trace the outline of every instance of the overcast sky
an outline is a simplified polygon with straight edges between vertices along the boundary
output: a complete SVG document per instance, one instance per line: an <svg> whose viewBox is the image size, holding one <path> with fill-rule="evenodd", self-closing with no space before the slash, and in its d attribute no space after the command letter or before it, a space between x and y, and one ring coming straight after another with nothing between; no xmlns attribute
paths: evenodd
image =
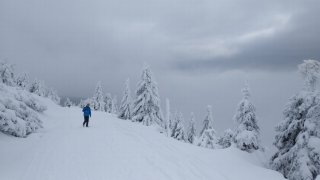
<svg viewBox="0 0 320 180"><path fill-rule="evenodd" d="M0 58L7 58L9 62L16 64L17 71L27 71L32 78L38 77L48 85L57 89L61 96L80 97L90 97L98 80L102 81L105 92L109 92L121 98L125 79L130 78L133 93L144 62L149 64L158 83L163 106L165 96L171 99L172 111L177 110L184 112L184 117L188 120L191 110L195 112L198 121L203 121L207 104L213 105L214 124L218 132L235 125L232 119L236 107L241 98L241 89L247 79L252 91L252 102L256 105L264 143L270 144L274 135L274 127L282 117L282 110L289 97L300 90L302 83L296 71L298 65L304 59L320 59L320 1L316 0L271 0L265 1L245 0L114 0L53 0L0 0Z"/></svg>

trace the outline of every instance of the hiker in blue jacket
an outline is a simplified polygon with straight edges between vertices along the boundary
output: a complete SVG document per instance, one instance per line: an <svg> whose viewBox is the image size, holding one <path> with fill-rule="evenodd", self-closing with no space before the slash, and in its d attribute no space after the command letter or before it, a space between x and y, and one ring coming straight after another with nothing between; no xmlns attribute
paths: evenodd
<svg viewBox="0 0 320 180"><path fill-rule="evenodd" d="M87 104L83 109L82 111L84 116L83 128L86 124L86 127L88 127L89 119L90 116L91 118L91 113L90 104Z"/></svg>

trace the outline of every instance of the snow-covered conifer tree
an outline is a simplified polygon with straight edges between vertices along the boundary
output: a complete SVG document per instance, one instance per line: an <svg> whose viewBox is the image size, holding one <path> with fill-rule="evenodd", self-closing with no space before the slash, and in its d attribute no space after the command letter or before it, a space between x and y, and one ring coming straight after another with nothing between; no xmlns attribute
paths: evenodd
<svg viewBox="0 0 320 180"><path fill-rule="evenodd" d="M118 116L119 118L127 120L127 119L131 119L131 110L132 112L131 107L132 106L131 103L131 99L130 82L128 78L125 84L125 88L123 97L121 102L120 111Z"/></svg>
<svg viewBox="0 0 320 180"><path fill-rule="evenodd" d="M13 65L10 64L6 62L2 61L0 61L0 82L10 86L15 86L15 76L14 69Z"/></svg>
<svg viewBox="0 0 320 180"><path fill-rule="evenodd" d="M88 104L92 107L93 106L92 99L90 98L88 98L84 100L82 98L81 101L80 101L78 106L81 108L83 108Z"/></svg>
<svg viewBox="0 0 320 180"><path fill-rule="evenodd" d="M203 127L200 133L200 137L199 139L198 146L215 149L215 148L219 148L218 142L218 138L216 134L216 132L213 127L213 126L212 107L209 104L207 107L207 114L203 122Z"/></svg>
<svg viewBox="0 0 320 180"><path fill-rule="evenodd" d="M18 75L18 76L16 80L16 83L18 87L20 87L24 89L28 89L29 87L28 88L29 84L29 77L27 73L25 73Z"/></svg>
<svg viewBox="0 0 320 180"><path fill-rule="evenodd" d="M73 104L69 98L67 98L64 104L65 107L69 107L70 108Z"/></svg>
<svg viewBox="0 0 320 180"><path fill-rule="evenodd" d="M170 102L168 98L166 98L166 114L165 123L165 127L167 135L168 136L169 136L172 134L171 130L172 132L173 126L172 120L170 109Z"/></svg>
<svg viewBox="0 0 320 180"><path fill-rule="evenodd" d="M92 97L93 106L94 110L100 111L104 111L105 106L104 101L103 93L102 88L101 81L99 81L96 86L93 98Z"/></svg>
<svg viewBox="0 0 320 180"><path fill-rule="evenodd" d="M57 93L56 90L55 90L51 88L47 91L47 95L46 96L50 99L57 104L60 104L60 101L61 99Z"/></svg>
<svg viewBox="0 0 320 180"><path fill-rule="evenodd" d="M85 103L83 99L81 99L78 105L78 107L83 108L85 107Z"/></svg>
<svg viewBox="0 0 320 180"><path fill-rule="evenodd" d="M136 97L133 104L133 115L132 119L133 121L142 122L143 124L148 126L154 124L152 123L156 123L162 127L164 127L162 114L160 104L160 98L159 98L157 85L152 75L151 71L149 67L145 66L142 72L141 79L142 80L138 83L138 87L136 93Z"/></svg>
<svg viewBox="0 0 320 180"><path fill-rule="evenodd" d="M209 104L207 107L207 114L203 122L203 126L200 132L200 137L203 135L204 131L212 127L213 122L212 113L212 108Z"/></svg>
<svg viewBox="0 0 320 180"><path fill-rule="evenodd" d="M172 137L178 140L184 141L185 139L185 132L183 124L183 118L182 113L177 113L176 111L174 119L172 132L171 137Z"/></svg>
<svg viewBox="0 0 320 180"><path fill-rule="evenodd" d="M114 96L112 99L112 112L113 114L117 114L119 110L118 109L118 103L117 96Z"/></svg>
<svg viewBox="0 0 320 180"><path fill-rule="evenodd" d="M226 129L228 130L225 130L222 136L219 140L218 144L223 148L227 148L231 146L233 142L234 134L234 132L230 129Z"/></svg>
<svg viewBox="0 0 320 180"><path fill-rule="evenodd" d="M320 69L320 62L313 60L305 60L299 67L299 71L304 79L305 85L304 89L290 99L283 112L284 118L276 128L277 133L274 144L278 150L271 159L271 167L275 170L281 172L284 176L290 180L314 180L320 173L320 165L319 161L320 157L320 92L316 90L316 85L318 81Z"/></svg>
<svg viewBox="0 0 320 180"><path fill-rule="evenodd" d="M30 92L38 95L39 96L45 96L45 90L43 86L43 83L40 81L36 79L35 79L33 83L30 84L29 90Z"/></svg>
<svg viewBox="0 0 320 180"><path fill-rule="evenodd" d="M108 113L112 113L113 104L113 100L111 94L109 93L107 93L104 98L105 107L105 111Z"/></svg>
<svg viewBox="0 0 320 180"><path fill-rule="evenodd" d="M212 149L220 148L220 145L218 143L219 139L217 135L215 129L214 131L213 127L210 127L204 131L202 135L199 139L198 146L199 146Z"/></svg>
<svg viewBox="0 0 320 180"><path fill-rule="evenodd" d="M234 118L235 122L239 125L235 131L235 135L234 139L236 144L239 149L250 152L254 150L256 150L260 148L260 138L259 127L257 123L256 110L255 106L249 101L250 95L250 91L248 85L246 85L246 87L242 89L243 97L238 106Z"/></svg>
<svg viewBox="0 0 320 180"><path fill-rule="evenodd" d="M304 60L304 63L300 64L298 67L299 71L302 76L304 80L305 85L304 87L305 91L310 91L308 92L314 91L316 90L316 86L318 83L318 79L320 75L320 65L319 61L313 60Z"/></svg>
<svg viewBox="0 0 320 180"><path fill-rule="evenodd" d="M195 142L196 134L195 122L195 117L193 111L191 114L191 118L189 123L189 127L188 127L187 131L186 135L187 134L186 140L190 143L193 144Z"/></svg>

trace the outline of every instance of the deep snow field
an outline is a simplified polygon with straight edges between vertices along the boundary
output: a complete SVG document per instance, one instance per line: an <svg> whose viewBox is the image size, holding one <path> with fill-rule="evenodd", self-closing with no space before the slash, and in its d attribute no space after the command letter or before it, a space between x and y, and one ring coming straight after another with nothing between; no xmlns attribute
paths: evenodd
<svg viewBox="0 0 320 180"><path fill-rule="evenodd" d="M26 138L17 138L0 133L0 180L130 180L229 180L285 180L280 173L264 168L266 158L262 152L251 154L233 148L212 150L177 141L160 133L156 127L146 127L141 124L119 119L114 115L103 112L94 112L89 124L89 128L82 127L83 119L81 109L76 107L68 108L61 107L46 99L38 98L49 108L40 117L43 121L44 128Z"/></svg>

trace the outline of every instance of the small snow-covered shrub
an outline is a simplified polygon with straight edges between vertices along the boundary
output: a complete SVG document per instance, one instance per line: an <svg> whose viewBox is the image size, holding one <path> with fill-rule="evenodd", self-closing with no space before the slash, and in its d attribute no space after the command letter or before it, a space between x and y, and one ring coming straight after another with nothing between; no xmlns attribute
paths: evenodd
<svg viewBox="0 0 320 180"><path fill-rule="evenodd" d="M25 137L29 134L34 132L42 127L42 121L39 119L38 114L46 110L46 107L37 100L28 92L15 87L9 87L2 84L0 86L0 131L4 132L4 133L19 137Z"/></svg>
<svg viewBox="0 0 320 180"><path fill-rule="evenodd" d="M223 136L222 134L222 138L221 136L218 143L222 148L227 148L231 146L234 141L234 132L230 129L226 129L228 130L225 130Z"/></svg>

